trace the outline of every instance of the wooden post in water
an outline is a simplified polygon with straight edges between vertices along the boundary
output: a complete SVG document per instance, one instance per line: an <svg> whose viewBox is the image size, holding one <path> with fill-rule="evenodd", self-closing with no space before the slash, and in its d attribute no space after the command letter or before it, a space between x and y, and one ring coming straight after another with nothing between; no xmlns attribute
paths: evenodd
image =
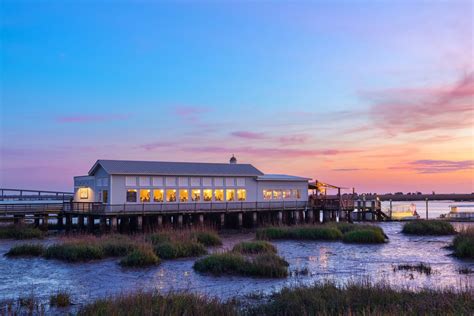
<svg viewBox="0 0 474 316"><path fill-rule="evenodd" d="M429 202L428 198L426 198L426 220L428 220L428 204Z"/></svg>
<svg viewBox="0 0 474 316"><path fill-rule="evenodd" d="M390 220L392 217L392 199L390 199L390 206L389 210Z"/></svg>

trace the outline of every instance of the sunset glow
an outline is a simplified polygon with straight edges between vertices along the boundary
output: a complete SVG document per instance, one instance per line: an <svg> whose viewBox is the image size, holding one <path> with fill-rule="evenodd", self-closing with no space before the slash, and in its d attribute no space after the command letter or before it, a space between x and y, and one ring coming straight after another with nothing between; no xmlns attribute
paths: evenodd
<svg viewBox="0 0 474 316"><path fill-rule="evenodd" d="M105 2L46 2L1 1L0 132L0 187L72 190L73 176L85 174L97 159L155 160L164 161L228 162L233 153L240 163L250 163L265 172L299 175L350 188L355 187L358 192L474 192L474 66L472 1L433 2L428 5L409 1L345 2L320 1L297 3L185 3L121 2L120 6Z"/></svg>

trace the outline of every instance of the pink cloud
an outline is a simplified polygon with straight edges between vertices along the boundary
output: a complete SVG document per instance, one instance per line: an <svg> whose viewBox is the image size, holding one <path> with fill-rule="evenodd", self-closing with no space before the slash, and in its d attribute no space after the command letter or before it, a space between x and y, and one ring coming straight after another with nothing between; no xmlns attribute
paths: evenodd
<svg viewBox="0 0 474 316"><path fill-rule="evenodd" d="M474 73L471 73L461 78L458 82L450 86L443 87L413 88L407 88L387 90L366 94L373 102L373 104L369 111L369 115L372 121L391 135L395 135L402 132L409 133L434 130L457 129L471 127L474 123L474 108L473 104L474 92Z"/></svg>
<svg viewBox="0 0 474 316"><path fill-rule="evenodd" d="M172 142L152 142L154 143L149 143L138 146L148 151L152 151L153 150L168 147L166 148L175 146L176 143Z"/></svg>
<svg viewBox="0 0 474 316"><path fill-rule="evenodd" d="M285 145L296 144L302 144L307 143L310 137L308 136L310 135L292 135L288 136L284 136L279 138L278 140L281 144Z"/></svg>
<svg viewBox="0 0 474 316"><path fill-rule="evenodd" d="M248 131L236 131L231 133L231 135L235 137L247 139L261 139L265 138L265 137L264 133L259 133Z"/></svg>
<svg viewBox="0 0 474 316"><path fill-rule="evenodd" d="M85 123L98 122L113 121L126 120L130 118L132 116L129 114L122 115L116 114L114 115L81 115L61 116L56 118L56 121L60 123Z"/></svg>
<svg viewBox="0 0 474 316"><path fill-rule="evenodd" d="M202 107L188 106L175 106L173 110L174 114L175 114L182 119L189 122L198 122L201 116L211 111L211 109Z"/></svg>
<svg viewBox="0 0 474 316"><path fill-rule="evenodd" d="M412 170L418 173L426 174L439 173L447 173L474 169L474 160L464 160L460 161L450 160L434 160L427 159L423 160L417 160L409 162L404 165L390 167L389 169L396 170Z"/></svg>

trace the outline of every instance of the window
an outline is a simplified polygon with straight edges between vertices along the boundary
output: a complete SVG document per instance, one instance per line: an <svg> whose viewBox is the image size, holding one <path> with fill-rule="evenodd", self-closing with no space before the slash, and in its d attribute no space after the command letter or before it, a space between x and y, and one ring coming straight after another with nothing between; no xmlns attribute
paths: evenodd
<svg viewBox="0 0 474 316"><path fill-rule="evenodd" d="M179 176L178 181L179 186L183 187L184 186L188 186L188 178L186 177L180 177Z"/></svg>
<svg viewBox="0 0 474 316"><path fill-rule="evenodd" d="M239 201L245 201L246 199L246 190L244 189L238 189L237 192L237 196Z"/></svg>
<svg viewBox="0 0 474 316"><path fill-rule="evenodd" d="M103 190L102 193L102 202L106 204L107 202L108 204L108 192L107 190Z"/></svg>
<svg viewBox="0 0 474 316"><path fill-rule="evenodd" d="M206 201L212 201L212 190L210 189L204 189L203 192L203 200Z"/></svg>
<svg viewBox="0 0 474 316"><path fill-rule="evenodd" d="M201 184L201 179L197 177L192 177L191 180L191 186L195 186L194 187L202 185Z"/></svg>
<svg viewBox="0 0 474 316"><path fill-rule="evenodd" d="M180 202L187 202L188 200L188 190L184 189L180 189L182 190L179 190L179 196Z"/></svg>
<svg viewBox="0 0 474 316"><path fill-rule="evenodd" d="M166 186L176 186L176 178L174 177L166 177Z"/></svg>
<svg viewBox="0 0 474 316"><path fill-rule="evenodd" d="M235 186L235 179L233 178L225 178L225 184L228 188L229 187Z"/></svg>
<svg viewBox="0 0 474 316"><path fill-rule="evenodd" d="M263 199L266 200L271 200L272 198L272 190L263 190Z"/></svg>
<svg viewBox="0 0 474 316"><path fill-rule="evenodd" d="M292 195L292 194L291 190L284 190L282 191L283 199L291 199Z"/></svg>
<svg viewBox="0 0 474 316"><path fill-rule="evenodd" d="M133 189L129 189L131 190L127 190L126 201L129 202L137 202L137 190Z"/></svg>
<svg viewBox="0 0 474 316"><path fill-rule="evenodd" d="M199 189L193 189L192 192L192 201L196 202L201 200L201 190Z"/></svg>
<svg viewBox="0 0 474 316"><path fill-rule="evenodd" d="M301 197L300 190L294 189L296 190L292 190L293 198L300 199Z"/></svg>
<svg viewBox="0 0 474 316"><path fill-rule="evenodd" d="M154 202L163 202L164 200L164 190L162 189L155 189L153 192Z"/></svg>
<svg viewBox="0 0 474 316"><path fill-rule="evenodd" d="M79 195L80 199L88 199L88 193L89 189L87 188L80 188L79 191Z"/></svg>
<svg viewBox="0 0 474 316"><path fill-rule="evenodd" d="M222 189L217 189L213 191L215 192L214 193L215 201L224 201L224 190Z"/></svg>
<svg viewBox="0 0 474 316"><path fill-rule="evenodd" d="M139 185L142 186L150 186L150 179L149 177L141 176L139 178Z"/></svg>
<svg viewBox="0 0 474 316"><path fill-rule="evenodd" d="M176 190L174 189L168 189L170 190L166 190L166 201L169 202L176 202Z"/></svg>
<svg viewBox="0 0 474 316"><path fill-rule="evenodd" d="M226 190L226 200L229 201L235 201L235 190L231 189L230 190Z"/></svg>
<svg viewBox="0 0 474 316"><path fill-rule="evenodd" d="M223 185L224 179L222 178L214 178L214 186L223 186L224 184Z"/></svg>
<svg viewBox="0 0 474 316"><path fill-rule="evenodd" d="M237 179L236 183L237 181L237 186L238 186L240 187L245 186L245 178L237 178L236 181Z"/></svg>
<svg viewBox="0 0 474 316"><path fill-rule="evenodd" d="M154 177L153 176L152 181L153 186L157 186L159 187L163 186L163 177Z"/></svg>
<svg viewBox="0 0 474 316"><path fill-rule="evenodd" d="M203 186L212 186L212 178L203 178Z"/></svg>
<svg viewBox="0 0 474 316"><path fill-rule="evenodd" d="M281 199L282 197L282 191L280 190L273 190L273 199Z"/></svg>
<svg viewBox="0 0 474 316"><path fill-rule="evenodd" d="M145 203L150 202L150 190L148 189L141 189L140 192L140 202Z"/></svg>
<svg viewBox="0 0 474 316"><path fill-rule="evenodd" d="M126 186L136 186L136 177L132 176L126 176L125 180Z"/></svg>

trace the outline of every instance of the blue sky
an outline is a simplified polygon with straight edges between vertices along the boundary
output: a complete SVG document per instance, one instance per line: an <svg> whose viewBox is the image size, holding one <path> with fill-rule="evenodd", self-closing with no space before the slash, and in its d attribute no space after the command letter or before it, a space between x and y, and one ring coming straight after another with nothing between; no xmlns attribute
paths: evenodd
<svg viewBox="0 0 474 316"><path fill-rule="evenodd" d="M97 158L196 161L226 161L232 153L266 171L298 174L368 190L473 190L473 111L472 106L473 6L471 1L392 1L218 2L185 2L107 1L2 1L1 6L1 185L69 189L72 175L83 174ZM422 169L416 167L421 162L431 161ZM447 94L456 96L446 101Z"/></svg>

